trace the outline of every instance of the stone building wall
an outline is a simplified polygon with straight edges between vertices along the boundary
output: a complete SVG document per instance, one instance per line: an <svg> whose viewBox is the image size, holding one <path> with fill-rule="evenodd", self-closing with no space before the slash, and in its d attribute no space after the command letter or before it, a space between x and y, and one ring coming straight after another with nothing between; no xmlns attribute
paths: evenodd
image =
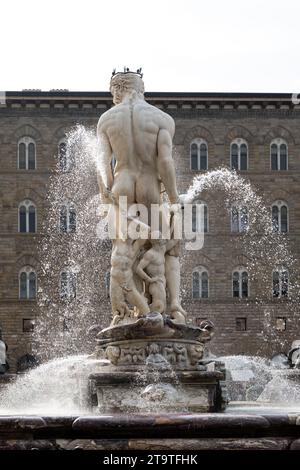
<svg viewBox="0 0 300 470"><path fill-rule="evenodd" d="M19 271L24 266L29 265L35 267L38 276L39 264L37 245L43 234L41 229L43 218L47 212L46 194L49 177L56 164L57 146L66 131L79 122L89 126L96 126L99 115L112 105L109 93L27 92L7 93L6 105L0 105L0 321L4 339L8 343L11 372L16 371L18 358L31 353L31 333L23 333L23 319L34 319L38 314L35 300L19 300ZM176 122L176 132L174 140L174 155L180 192L185 192L197 172L190 170L190 143L195 137L203 138L208 144L208 170L230 164L230 144L234 138L245 138L249 147L249 171L242 172L269 204L278 199L287 201L289 209L289 236L299 265L300 254L300 107L292 104L289 95L277 95L162 93L150 93L147 97L148 101L160 107L173 116ZM219 354L252 354L271 355L280 349L287 350L292 340L299 336L299 307L289 299L272 299L272 280L262 303L256 303L255 298L260 281L253 282L250 287L250 297L246 299L233 299L232 294L232 269L241 264L248 254L234 250L233 237L239 237L230 232L229 214L213 208L214 195L210 194L205 201L211 209L209 215L209 233L205 235L204 250L186 253L182 261L183 305L196 323L207 317L215 323L216 333L210 349ZM33 138L36 144L37 165L35 170L19 170L17 166L17 141L25 135ZM37 208L37 234L18 233L18 209L20 202L26 199L33 201ZM277 137L283 138L288 144L289 166L287 171L270 171L270 142ZM200 264L209 270L209 299L192 300L192 270ZM247 318L247 331L236 331L236 318ZM286 331L276 331L276 320L279 316L286 318Z"/></svg>

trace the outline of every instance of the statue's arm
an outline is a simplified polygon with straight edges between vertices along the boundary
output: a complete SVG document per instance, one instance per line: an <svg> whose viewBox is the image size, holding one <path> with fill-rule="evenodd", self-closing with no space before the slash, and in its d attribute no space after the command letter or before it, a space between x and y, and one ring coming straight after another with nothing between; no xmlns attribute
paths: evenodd
<svg viewBox="0 0 300 470"><path fill-rule="evenodd" d="M112 155L112 149L108 138L105 132L98 125L98 140L99 156L97 168L97 176L100 192L103 192L103 186L104 184L104 189L110 191L112 187L113 183L113 174L111 165Z"/></svg>
<svg viewBox="0 0 300 470"><path fill-rule="evenodd" d="M176 181L176 176L173 158L172 157L172 132L168 129L162 127L159 131L157 144L158 150L158 170L162 181L165 187L168 196L170 200L171 204L177 203L179 198L177 190Z"/></svg>
<svg viewBox="0 0 300 470"><path fill-rule="evenodd" d="M173 249L180 246L180 240L176 239L172 239L168 241L167 246L167 254L175 256L178 256L179 254L180 253L176 254L178 251L178 249L176 250Z"/></svg>
<svg viewBox="0 0 300 470"><path fill-rule="evenodd" d="M133 249L134 255L135 256L139 253L141 249L145 244L148 240L146 239L138 239L134 241L132 245Z"/></svg>
<svg viewBox="0 0 300 470"><path fill-rule="evenodd" d="M149 239L140 238L142 239L137 239L136 242L138 249L139 250L145 245L148 240Z"/></svg>
<svg viewBox="0 0 300 470"><path fill-rule="evenodd" d="M146 260L148 259L144 257L139 263L137 267L136 268L136 273L139 277L145 281L150 283L153 282L152 278L149 276L147 274L144 270L149 264L150 262L150 260Z"/></svg>

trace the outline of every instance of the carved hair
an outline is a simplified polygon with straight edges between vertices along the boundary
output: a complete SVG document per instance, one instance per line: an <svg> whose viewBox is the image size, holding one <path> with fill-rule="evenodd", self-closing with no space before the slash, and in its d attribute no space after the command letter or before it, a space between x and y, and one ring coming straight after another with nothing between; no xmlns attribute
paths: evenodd
<svg viewBox="0 0 300 470"><path fill-rule="evenodd" d="M110 85L110 90L112 93L112 87L117 86L123 90L129 92L134 91L141 97L143 97L144 91L144 83L140 75L131 72L127 73L118 72L111 78Z"/></svg>

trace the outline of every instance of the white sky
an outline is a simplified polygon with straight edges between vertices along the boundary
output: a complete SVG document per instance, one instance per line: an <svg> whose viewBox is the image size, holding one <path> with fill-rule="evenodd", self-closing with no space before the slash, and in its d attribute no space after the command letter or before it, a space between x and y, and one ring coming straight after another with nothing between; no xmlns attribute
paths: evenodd
<svg viewBox="0 0 300 470"><path fill-rule="evenodd" d="M113 68L122 69L124 65L134 69L143 66L146 91L189 91L300 92L300 0L294 0L146 0L38 0L0 0L0 90L21 90L25 88L38 88L46 91L55 88L66 88L72 91L108 91L109 81Z"/></svg>

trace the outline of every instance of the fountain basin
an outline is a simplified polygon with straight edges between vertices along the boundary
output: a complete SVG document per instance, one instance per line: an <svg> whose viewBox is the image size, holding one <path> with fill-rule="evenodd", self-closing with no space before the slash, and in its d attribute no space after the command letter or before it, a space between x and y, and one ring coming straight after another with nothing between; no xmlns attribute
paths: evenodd
<svg viewBox="0 0 300 470"><path fill-rule="evenodd" d="M229 405L227 413L202 414L188 413L172 413L157 415L150 414L146 415L128 414L115 415L59 417L39 416L10 416L0 417L0 449L60 449L131 450L140 449L173 450L180 449L191 450L242 449L247 450L251 449L278 450L300 449L300 412L266 413L263 407L255 413L232 412Z"/></svg>

